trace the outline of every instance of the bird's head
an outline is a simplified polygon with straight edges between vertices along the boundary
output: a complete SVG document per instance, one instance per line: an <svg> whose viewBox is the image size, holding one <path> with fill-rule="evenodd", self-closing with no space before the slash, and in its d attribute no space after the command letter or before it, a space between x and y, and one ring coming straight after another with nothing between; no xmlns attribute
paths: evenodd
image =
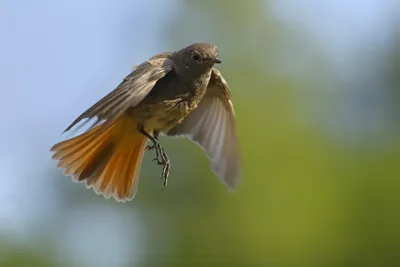
<svg viewBox="0 0 400 267"><path fill-rule="evenodd" d="M206 43L196 43L186 47L182 49L177 52L177 56L179 60L184 66L185 68L194 69L199 69L199 70L211 68L216 64L222 63L218 58L218 48L214 45Z"/></svg>

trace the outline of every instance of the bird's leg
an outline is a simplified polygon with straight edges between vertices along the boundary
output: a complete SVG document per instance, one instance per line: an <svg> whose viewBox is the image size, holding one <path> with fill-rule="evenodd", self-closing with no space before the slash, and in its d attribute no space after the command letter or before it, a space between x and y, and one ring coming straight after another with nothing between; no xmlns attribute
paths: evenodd
<svg viewBox="0 0 400 267"><path fill-rule="evenodd" d="M165 152L164 148L160 146L159 148L160 150L161 162L158 162L158 164L163 165L163 170L160 178L164 180L163 187L164 188L167 186L169 173L170 171L170 161L166 153Z"/></svg>
<svg viewBox="0 0 400 267"><path fill-rule="evenodd" d="M156 158L153 159L153 161L157 161L158 166L159 165L163 165L163 170L161 175L161 179L164 179L164 184L163 182L164 189L167 185L170 167L170 161L164 149L161 145L158 139L159 132L158 131L154 131L152 136L148 133L141 126L140 132L151 140L153 144L151 146L147 146L146 149L149 150L155 149L156 151Z"/></svg>
<svg viewBox="0 0 400 267"><path fill-rule="evenodd" d="M161 162L160 157L160 144L158 138L159 132L155 131L154 130L152 138L149 139L154 143L151 145L146 146L146 149L148 150L157 149L155 150L156 154L156 158L153 159L153 161L157 161L159 163Z"/></svg>
<svg viewBox="0 0 400 267"><path fill-rule="evenodd" d="M161 165L165 165L166 163L166 159L168 158L165 153L164 150L164 149L161 145L158 138L159 134L159 132L158 131L154 131L153 134L153 141L152 139L153 145L147 147L148 150L156 149L156 155L157 155L155 159L153 159L153 161L157 161L157 164Z"/></svg>
<svg viewBox="0 0 400 267"><path fill-rule="evenodd" d="M156 151L158 151L157 154L157 162L159 165L163 165L163 170L160 178L164 180L163 187L164 189L167 185L170 168L170 161L164 149L159 142L158 142ZM158 141L158 132L155 132L155 137L157 141ZM161 160L158 159L160 155L161 159Z"/></svg>
<svg viewBox="0 0 400 267"><path fill-rule="evenodd" d="M154 136L151 135L144 130L143 125L140 129L140 132L145 136L150 139L150 141L154 144L150 145L147 145L146 148L147 150L151 150L155 148L156 148L157 144L159 143L158 138L158 133L154 132L153 134Z"/></svg>
<svg viewBox="0 0 400 267"><path fill-rule="evenodd" d="M140 128L140 132L145 136L150 139L150 140L152 143L152 145L147 145L146 148L148 150L156 149L156 158L153 159L153 161L157 161L159 165L161 161L160 158L160 148L161 146L158 139L158 132L154 132L153 135L153 136L146 132L143 127Z"/></svg>

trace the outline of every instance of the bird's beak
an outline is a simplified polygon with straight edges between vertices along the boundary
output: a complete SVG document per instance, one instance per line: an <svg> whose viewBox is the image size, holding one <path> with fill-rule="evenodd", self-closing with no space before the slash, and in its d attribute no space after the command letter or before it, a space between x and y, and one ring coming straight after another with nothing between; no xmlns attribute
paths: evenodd
<svg viewBox="0 0 400 267"><path fill-rule="evenodd" d="M213 63L218 64L222 63L223 62L219 59L217 58L215 59L214 59Z"/></svg>

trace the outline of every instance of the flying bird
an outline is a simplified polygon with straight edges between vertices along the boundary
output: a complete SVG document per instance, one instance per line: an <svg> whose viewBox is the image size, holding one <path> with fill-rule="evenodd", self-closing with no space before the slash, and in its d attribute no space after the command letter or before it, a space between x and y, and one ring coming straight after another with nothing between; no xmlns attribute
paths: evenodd
<svg viewBox="0 0 400 267"><path fill-rule="evenodd" d="M96 193L108 198L113 197L116 201L123 202L132 200L137 192L140 170L145 150L155 150L157 163L163 167L161 177L164 181L164 188L167 184L170 168L170 161L159 140L159 134L175 137L187 137L201 147L209 159L213 171L229 189L233 190L240 183L242 174L240 149L235 120L235 114L231 98L231 93L227 83L215 66L221 62L218 58L218 48L214 45L206 43L195 43L176 51L161 53L134 67L131 73L112 91L80 115L64 132L68 131L83 120L95 119L95 123L91 125L87 131L82 134L56 144L51 149L53 158L58 160L58 167L63 168L66 175L72 176L74 181L85 183L87 188L93 188ZM148 139L152 144L147 145Z"/></svg>

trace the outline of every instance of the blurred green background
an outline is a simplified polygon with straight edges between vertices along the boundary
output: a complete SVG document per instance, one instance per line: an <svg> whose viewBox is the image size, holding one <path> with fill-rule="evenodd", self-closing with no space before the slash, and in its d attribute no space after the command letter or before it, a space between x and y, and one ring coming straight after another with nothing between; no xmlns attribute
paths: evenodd
<svg viewBox="0 0 400 267"><path fill-rule="evenodd" d="M398 1L311 1L212 0L200 1L95 1L59 3L42 0L21 8L16 2L6 1L0 4L5 16L0 20L3 42L1 70L4 75L1 90L8 100L1 109L12 117L2 119L0 172L2 183L0 213L0 266L63 266L269 266L273 267L322 266L400 266L400 170L400 6ZM218 44L223 65L218 66L231 87L237 118L243 156L244 181L236 193L230 193L209 169L209 164L203 152L188 140L162 138L173 164L168 188L162 192L162 182L158 179L160 170L151 160L154 155L147 152L142 169L138 195L132 202L123 204L104 199L64 176L50 158L49 147L61 139L60 133L73 119L115 86L130 71L130 67L159 52L175 50L198 40Z"/></svg>

